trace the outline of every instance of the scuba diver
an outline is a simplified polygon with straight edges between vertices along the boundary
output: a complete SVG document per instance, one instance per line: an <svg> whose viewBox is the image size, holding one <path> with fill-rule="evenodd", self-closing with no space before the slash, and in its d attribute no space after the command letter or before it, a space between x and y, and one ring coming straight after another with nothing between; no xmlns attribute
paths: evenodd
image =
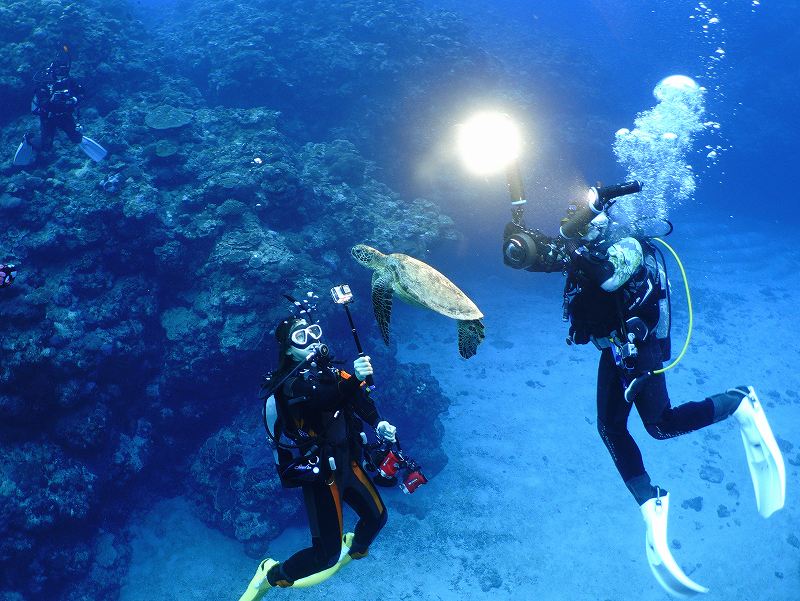
<svg viewBox="0 0 800 601"><path fill-rule="evenodd" d="M9 263L5 264L0 263L0 288L9 287L13 282L17 274L17 269L14 265Z"/></svg>
<svg viewBox="0 0 800 601"><path fill-rule="evenodd" d="M314 321L308 301L301 303L289 297L297 311L277 324L275 336L279 349L278 366L264 381L264 423L273 446L278 474L284 488L301 487L311 530L311 547L301 550L282 562L266 559L262 561L240 601L251 601L262 598L272 587L309 587L328 579L351 560L365 557L371 544L387 521L387 510L377 490L360 465L366 436L363 432L362 421L373 427L379 440L389 443L396 441L396 428L380 417L372 400L365 392L363 382L370 382L373 371L369 356L360 356L352 363L355 376L334 367L328 348L322 343L323 329ZM354 533L344 533L342 506L343 501L359 515Z"/></svg>
<svg viewBox="0 0 800 601"><path fill-rule="evenodd" d="M84 94L83 87L70 76L71 64L70 46L63 44L57 55L46 69L37 73L34 77L34 81L37 85L31 105L31 112L40 118L40 134L37 139L31 133L26 133L15 154L13 165L22 167L31 165L36 159L37 154L51 150L56 132L60 128L74 144L78 144L82 151L94 161L99 163L108 153L100 144L81 133L81 126L75 121L79 114L79 105Z"/></svg>
<svg viewBox="0 0 800 601"><path fill-rule="evenodd" d="M556 237L550 237L538 230L527 228L523 218L525 196L520 174L511 171L508 184L512 199L512 221L506 225L503 247L504 263L512 268L540 272L562 272L566 277L563 300L563 318L570 323L567 345L593 343L600 351L597 386L597 429L625 485L639 505L647 527L646 539L649 564L657 580L671 595L688 596L709 590L690 580L671 556L666 533L669 496L666 490L652 483L637 445L626 424L634 404L649 434L660 441L695 431L733 416L739 423L754 486L758 510L765 518L784 506L785 496L785 471L783 459L753 386L735 386L701 400L673 406L668 394L664 372L678 364L688 345L688 336L680 356L667 367L662 364L670 360L670 290L663 256L653 241L663 244L674 256L686 278L680 261L670 246L658 237L639 235L610 220L608 212L618 197L641 191L641 182L635 181L613 186L591 188L586 203L570 209ZM669 232L673 226L664 220Z"/></svg>

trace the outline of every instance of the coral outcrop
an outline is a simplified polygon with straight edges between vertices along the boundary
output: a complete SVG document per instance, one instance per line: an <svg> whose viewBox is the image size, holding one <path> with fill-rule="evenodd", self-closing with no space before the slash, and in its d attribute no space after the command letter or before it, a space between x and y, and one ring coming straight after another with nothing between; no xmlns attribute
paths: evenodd
<svg viewBox="0 0 800 601"><path fill-rule="evenodd" d="M452 223L431 201L402 199L381 181L379 170L346 135L297 139L298 112L287 118L265 97L244 107L209 106L185 75L201 81L195 68L184 74L169 60L158 61L156 42L122 2L59 3L39 0L2 7L0 93L3 100L1 146L10 150L37 123L26 114L32 71L48 64L52 50L65 35L73 38L74 73L91 93L80 116L85 129L111 151L106 161L95 165L59 136L54 150L25 171L0 165L0 252L21 267L16 283L0 292L2 335L0 342L0 597L77 599L113 596L128 551L124 526L132 511L164 496L190 493L207 520L256 550L293 518L298 508L280 491L260 424L257 390L261 375L272 366L271 326L287 311L281 292L326 291L329 287L364 275L349 259L348 246L361 241L417 255L454 233ZM409 432L405 442L431 474L445 465L438 416L448 404L425 365L397 371L391 351L377 351L391 419ZM382 65L376 62L383 51L361 23L362 50L307 58L281 85L300 85L302 71L325 80L303 86L307 91L327 86L337 102L351 102L371 89L347 90L341 80L363 68L390 76L429 59L409 52ZM237 83L238 48L205 76L220 96L263 83L266 67ZM307 23L294 33L322 46L329 34ZM420 25L431 43L453 46L430 23ZM349 331L332 329L332 342L350 349ZM271 51L276 60L295 62L301 54ZM360 23L372 19L355 4L348 8ZM321 307L322 320L341 322L331 307ZM369 306L364 302L361 322L370 324ZM398 52L406 29L394 32ZM386 18L369 25L380 29L393 19ZM328 49L349 46L343 37ZM377 98L371 112L384 110Z"/></svg>

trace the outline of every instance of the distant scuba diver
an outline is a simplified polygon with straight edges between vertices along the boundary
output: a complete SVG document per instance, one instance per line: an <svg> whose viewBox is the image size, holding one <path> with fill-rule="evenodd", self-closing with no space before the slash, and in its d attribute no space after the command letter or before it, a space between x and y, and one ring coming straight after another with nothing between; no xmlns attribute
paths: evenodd
<svg viewBox="0 0 800 601"><path fill-rule="evenodd" d="M60 128L74 144L78 144L82 151L94 161L99 162L106 156L107 152L100 144L81 133L81 128L76 121L81 99L84 95L83 87L70 76L71 58L69 46L64 44L48 68L34 75L34 81L37 85L31 105L31 112L40 117L40 134L37 139L31 133L26 133L15 154L13 164L22 167L31 165L36 159L37 154L51 150L56 132Z"/></svg>
<svg viewBox="0 0 800 601"><path fill-rule="evenodd" d="M13 282L16 277L17 273L17 269L15 265L8 263L4 264L0 263L0 288L9 287Z"/></svg>
<svg viewBox="0 0 800 601"><path fill-rule="evenodd" d="M273 445L278 474L284 488L301 487L311 530L312 546L297 552L281 563L269 558L262 561L240 601L253 601L261 598L273 587L309 587L328 579L351 560L366 557L369 546L387 521L387 511L377 490L360 465L365 435L362 431L362 421L373 427L379 439L388 443L396 441L396 428L380 418L373 401L363 390L362 382L371 378L373 370L369 356L361 356L353 362L355 376L334 367L326 345L322 343L322 328L314 321L309 303L292 300L297 310L276 326L275 337L279 347L278 367L264 382L264 423ZM343 532L342 502L352 506L359 518L353 534Z"/></svg>
<svg viewBox="0 0 800 601"><path fill-rule="evenodd" d="M622 478L639 505L647 526L646 541L647 556L655 578L670 593L682 598L709 590L690 580L672 557L667 538L668 492L652 484L639 450L626 425L634 403L648 433L656 439L668 439L709 426L733 415L739 423L760 514L767 518L785 503L785 470L783 459L753 386L736 386L700 401L671 406L663 373L678 364L688 346L689 336L678 358L665 368L662 363L670 359L670 294L665 262L652 240L664 245L681 264L675 251L661 239L645 235L622 236L606 213L618 197L641 191L641 183L636 181L614 186L591 188L587 204L571 208L556 237L548 237L540 231L527 228L523 218L525 195L519 173L511 172L509 183L512 199L512 221L506 225L503 245L504 263L513 268L539 272L562 272L566 275L563 315L570 323L568 344L593 344L601 351L597 387L597 428ZM689 309L691 334L691 303Z"/></svg>

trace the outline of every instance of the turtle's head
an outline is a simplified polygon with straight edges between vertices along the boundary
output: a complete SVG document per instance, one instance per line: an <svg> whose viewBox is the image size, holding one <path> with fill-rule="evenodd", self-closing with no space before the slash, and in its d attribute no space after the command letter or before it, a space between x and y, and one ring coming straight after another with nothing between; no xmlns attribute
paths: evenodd
<svg viewBox="0 0 800 601"><path fill-rule="evenodd" d="M382 265L386 257L383 253L372 247L362 244L357 244L351 248L351 254L356 261L367 268L374 269Z"/></svg>

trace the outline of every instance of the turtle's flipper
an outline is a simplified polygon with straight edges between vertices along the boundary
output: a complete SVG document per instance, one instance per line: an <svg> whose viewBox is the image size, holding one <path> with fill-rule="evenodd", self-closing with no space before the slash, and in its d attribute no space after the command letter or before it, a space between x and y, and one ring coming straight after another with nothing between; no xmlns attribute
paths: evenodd
<svg viewBox="0 0 800 601"><path fill-rule="evenodd" d="M479 320L458 320L458 340L459 352L461 356L467 359L476 354L478 346L485 337L483 323Z"/></svg>
<svg viewBox="0 0 800 601"><path fill-rule="evenodd" d="M373 274L372 283L372 299L375 316L384 341L388 345L389 343L389 327L391 314L393 289L391 283L391 277L389 273L380 273L376 270Z"/></svg>

